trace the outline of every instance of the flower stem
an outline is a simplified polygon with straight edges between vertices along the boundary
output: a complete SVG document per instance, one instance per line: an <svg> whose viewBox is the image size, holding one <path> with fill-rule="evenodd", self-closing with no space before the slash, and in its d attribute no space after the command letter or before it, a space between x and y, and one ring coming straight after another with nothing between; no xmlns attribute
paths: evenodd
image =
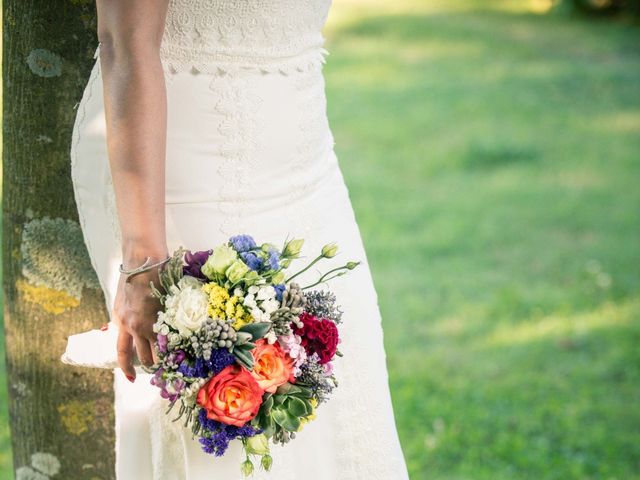
<svg viewBox="0 0 640 480"><path fill-rule="evenodd" d="M319 255L303 269L285 280L285 284L289 282L296 277L301 274L308 270L308 269L324 257L323 255Z"/></svg>
<svg viewBox="0 0 640 480"><path fill-rule="evenodd" d="M323 275L318 281L310 285L303 287L302 290L308 289L313 287L321 283L327 282L333 279L343 275L347 273L346 271L342 271L327 279L323 281L324 277L330 273L331 272L327 272L327 274ZM341 268L345 268L347 267L343 267ZM339 269L335 269L333 270L337 270Z"/></svg>

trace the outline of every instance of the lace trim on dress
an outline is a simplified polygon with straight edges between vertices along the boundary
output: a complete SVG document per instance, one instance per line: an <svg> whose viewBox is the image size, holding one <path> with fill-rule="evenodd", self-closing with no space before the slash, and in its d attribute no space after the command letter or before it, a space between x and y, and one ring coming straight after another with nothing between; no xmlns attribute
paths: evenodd
<svg viewBox="0 0 640 480"><path fill-rule="evenodd" d="M263 131L260 127L261 123L257 121L257 114L264 100L251 89L247 87L247 79L233 77L233 81L227 76L214 76L208 86L219 96L215 109L223 115L223 119L217 128L225 140L221 147L222 160L217 168L218 175L224 180L220 189L220 199L218 206L224 220L218 227L224 239L244 230L245 213L242 199L247 198L249 193L248 180L256 169L256 163L259 157L259 148L262 143Z"/></svg>
<svg viewBox="0 0 640 480"><path fill-rule="evenodd" d="M262 69L267 72L290 73L304 67L307 61L317 63L325 51L321 48L325 40L321 32L329 13L332 0L247 0L239 1L217 0L170 0L160 52L160 56L172 72L195 70L208 73L217 73L221 70L227 73L243 66L253 69Z"/></svg>
<svg viewBox="0 0 640 480"><path fill-rule="evenodd" d="M192 52L182 49L179 54L176 47L174 54L170 55L161 55L161 60L166 79L170 81L173 75L180 72L203 73L215 75L227 75L231 76L246 71L275 74L290 75L300 72L305 72L325 64L326 58L330 53L327 49L320 47L288 57L275 58L271 57L258 57L236 56L220 53L203 56L201 52ZM98 58L100 53L100 44L98 44L94 58Z"/></svg>
<svg viewBox="0 0 640 480"><path fill-rule="evenodd" d="M166 77L176 73L187 71L194 73L203 73L219 75L233 75L245 71L289 75L299 72L304 72L326 62L326 57L330 53L324 48L320 47L289 57L276 58L272 57L258 57L236 56L220 53L204 55L200 52L193 52L183 49L174 49L171 55L163 55L161 58Z"/></svg>

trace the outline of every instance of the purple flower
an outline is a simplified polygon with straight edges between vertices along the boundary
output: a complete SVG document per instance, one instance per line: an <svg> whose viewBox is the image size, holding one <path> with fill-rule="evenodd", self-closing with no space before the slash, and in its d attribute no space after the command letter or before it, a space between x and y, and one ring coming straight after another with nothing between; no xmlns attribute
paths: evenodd
<svg viewBox="0 0 640 480"><path fill-rule="evenodd" d="M251 252L240 252L240 256L247 266L252 270L258 271L262 268L263 262L255 253Z"/></svg>
<svg viewBox="0 0 640 480"><path fill-rule="evenodd" d="M201 269L202 265L206 262L212 252L212 249L204 251L198 251L194 252L188 251L185 254L185 261L188 265L183 266L183 274L186 275L192 276L206 281L206 277L202 274Z"/></svg>
<svg viewBox="0 0 640 480"><path fill-rule="evenodd" d="M180 365L182 361L186 358L186 353L182 350L178 350L171 352L165 357L164 362L165 366L172 367L176 367Z"/></svg>
<svg viewBox="0 0 640 480"><path fill-rule="evenodd" d="M167 336L162 334L158 334L157 336L157 340L158 350L162 353L166 353L167 351L167 347L168 343Z"/></svg>
<svg viewBox="0 0 640 480"><path fill-rule="evenodd" d="M212 372L215 376L226 367L235 363L235 356L226 349L223 348L213 349L209 361L202 358L196 358L194 364L186 360L182 361L178 368L178 371L187 377L192 377L207 378Z"/></svg>
<svg viewBox="0 0 640 480"><path fill-rule="evenodd" d="M234 249L239 253L244 252L248 252L248 251L257 247L255 240L249 235L238 235L230 238L229 242Z"/></svg>
<svg viewBox="0 0 640 480"><path fill-rule="evenodd" d="M160 396L173 402L178 399L180 392L187 386L184 380L180 378L176 378L168 382L163 377L164 370L160 367L154 374L150 381L151 384L159 388L160 388Z"/></svg>
<svg viewBox="0 0 640 480"><path fill-rule="evenodd" d="M164 387L165 383L166 383L164 379L162 377L164 370L163 368L159 368L154 374L150 381L151 384L160 388Z"/></svg>
<svg viewBox="0 0 640 480"><path fill-rule="evenodd" d="M202 408L198 414L198 419L203 431L209 434L209 436L198 439L202 446L203 451L216 456L220 456L224 454L231 440L239 437L242 438L251 437L264 431L254 427L247 423L241 427L225 424L208 418L206 409Z"/></svg>

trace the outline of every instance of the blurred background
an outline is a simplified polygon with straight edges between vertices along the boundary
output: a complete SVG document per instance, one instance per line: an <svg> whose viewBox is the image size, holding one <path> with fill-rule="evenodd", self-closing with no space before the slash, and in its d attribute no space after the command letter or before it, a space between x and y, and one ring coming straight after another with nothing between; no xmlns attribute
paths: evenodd
<svg viewBox="0 0 640 480"><path fill-rule="evenodd" d="M338 153L365 242L382 309L391 388L399 432L412 480L584 479L623 480L640 478L640 61L640 2L627 0L335 0L325 32L329 54L325 68L329 114ZM4 367L0 369L0 478L12 478Z"/></svg>

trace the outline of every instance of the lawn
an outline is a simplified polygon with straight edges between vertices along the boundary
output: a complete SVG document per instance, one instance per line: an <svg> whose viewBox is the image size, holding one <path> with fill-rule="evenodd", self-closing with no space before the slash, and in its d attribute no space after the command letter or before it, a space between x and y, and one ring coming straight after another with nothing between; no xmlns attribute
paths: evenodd
<svg viewBox="0 0 640 480"><path fill-rule="evenodd" d="M365 241L382 308L391 385L398 427L412 480L573 480L640 480L640 322L640 88L640 29L622 21L576 18L560 13L541 14L530 8L545 2L456 0L335 0L325 33L330 54L325 68L330 119L338 154ZM11 478L7 423L5 374L0 369L0 478Z"/></svg>
<svg viewBox="0 0 640 480"><path fill-rule="evenodd" d="M368 251L381 301L393 396L399 431L412 479L564 479L640 479L640 322L640 48L640 29L621 22L580 19L557 13L543 15L527 10L528 2L427 1L361 2L335 2L327 34L330 54L326 68L330 116L336 144Z"/></svg>

